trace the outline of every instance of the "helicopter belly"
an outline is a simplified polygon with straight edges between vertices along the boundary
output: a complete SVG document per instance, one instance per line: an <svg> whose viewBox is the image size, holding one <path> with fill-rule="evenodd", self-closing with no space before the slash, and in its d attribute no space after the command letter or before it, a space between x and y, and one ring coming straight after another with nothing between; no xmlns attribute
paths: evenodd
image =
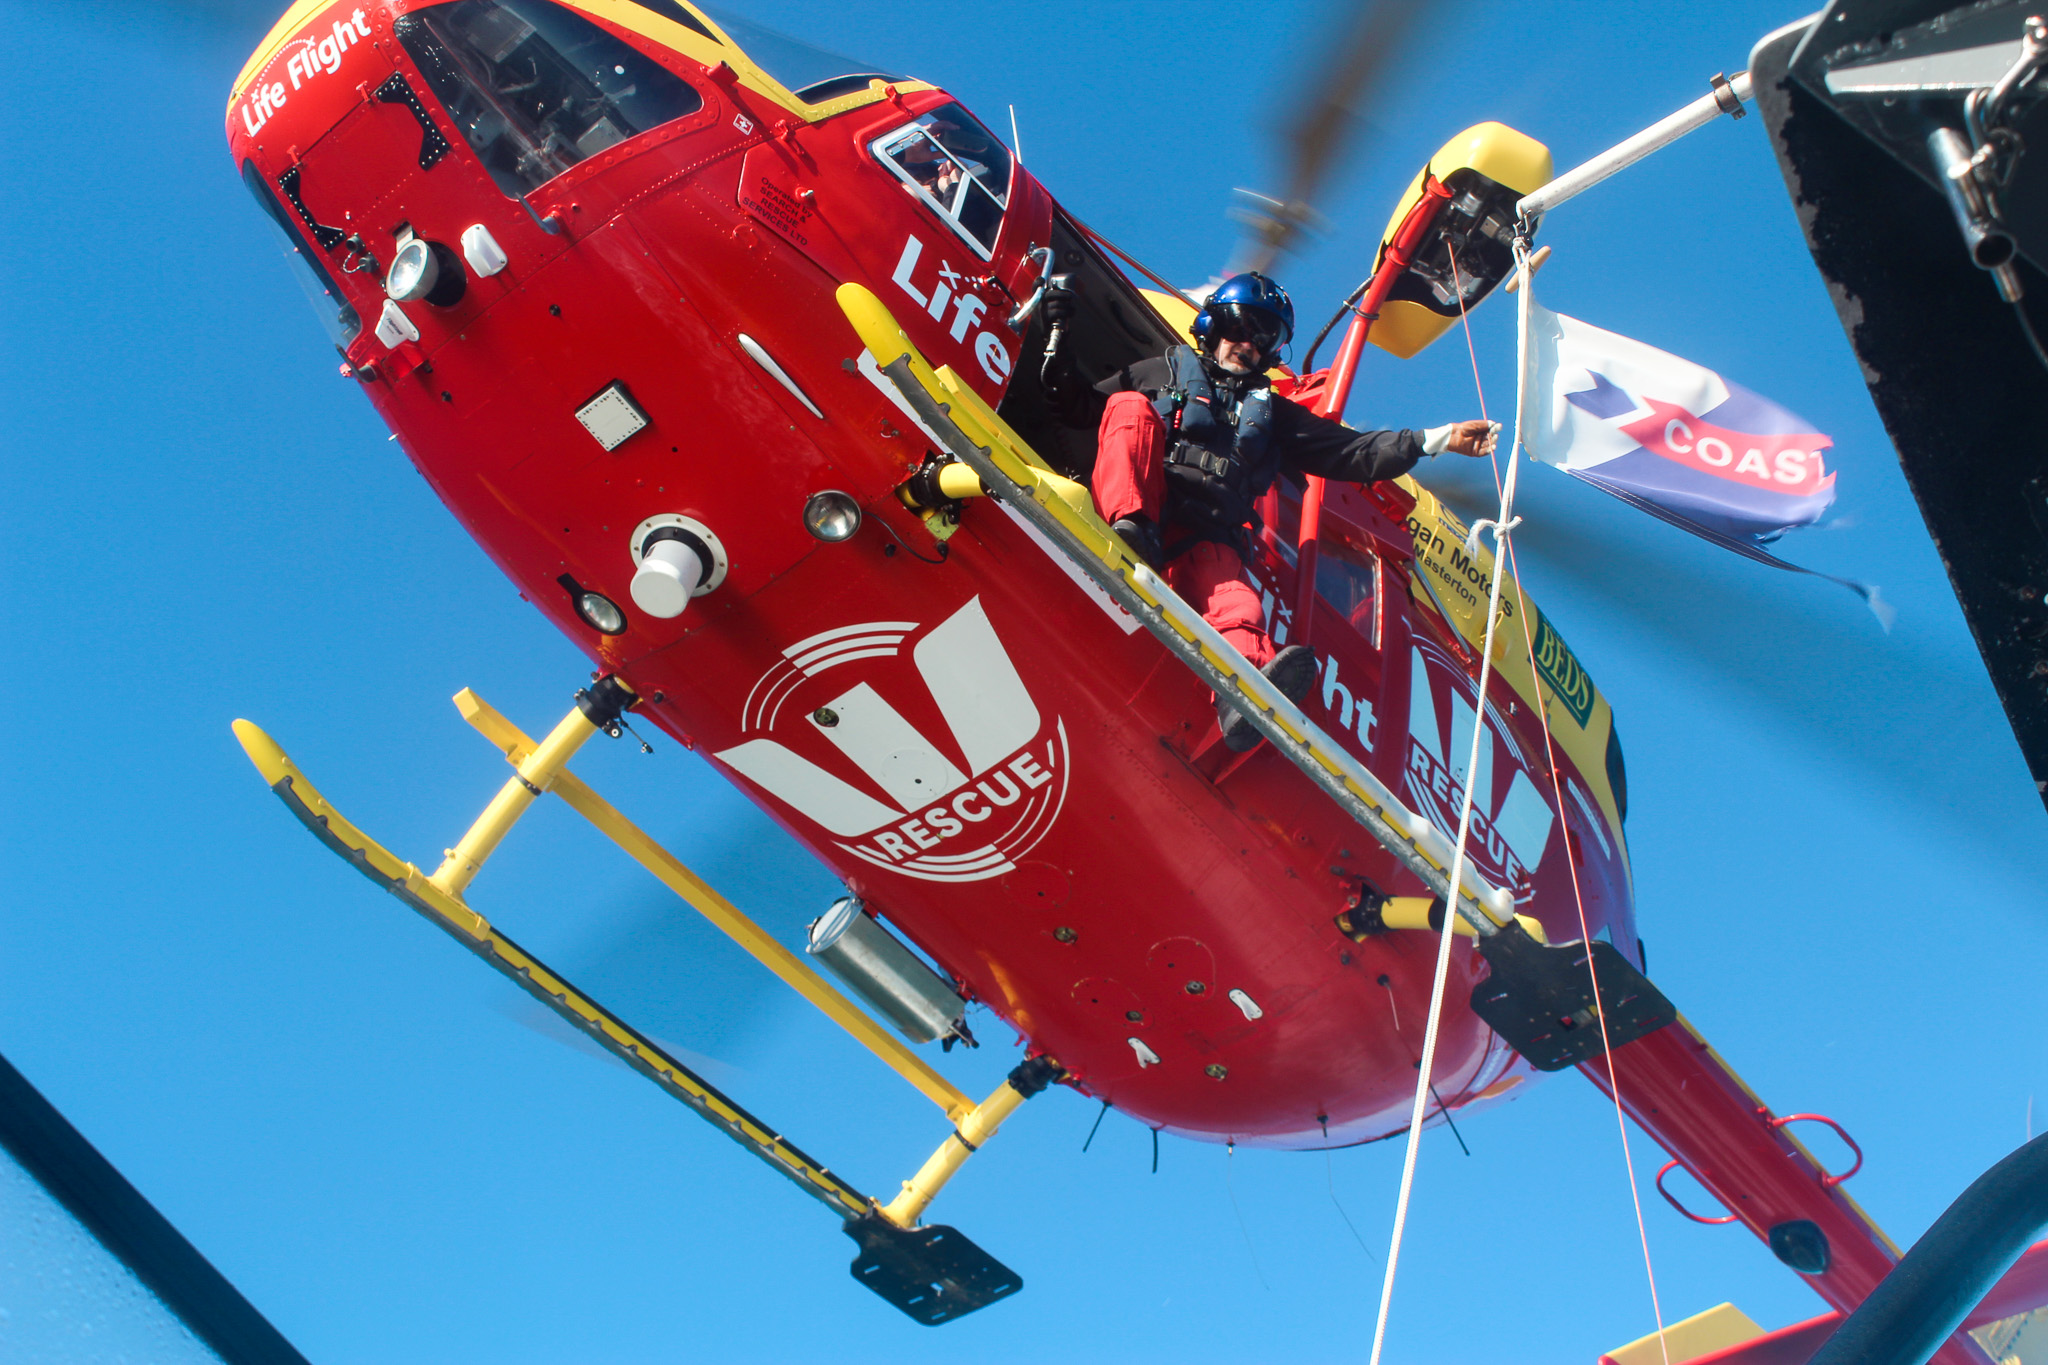
<svg viewBox="0 0 2048 1365"><path fill-rule="evenodd" d="M705 630L625 666L625 677L682 731L847 882L849 888L1094 1093L1146 1122L1188 1135L1273 1142L1355 1140L1394 1128L1409 1093L1431 963L1429 945L1397 934L1355 944L1334 923L1361 868L1391 885L1400 875L1326 800L1276 773L1238 774L1227 792L1188 757L1214 716L1206 693L1169 666L1150 638L1130 636L1063 577L1008 519L987 507L956 535L947 565L922 564L881 535L823 548ZM1481 1088L1499 1075L1485 1029L1460 1008L1445 1027L1446 1097ZM1471 953L1458 957L1453 998L1468 994L1478 966Z"/></svg>

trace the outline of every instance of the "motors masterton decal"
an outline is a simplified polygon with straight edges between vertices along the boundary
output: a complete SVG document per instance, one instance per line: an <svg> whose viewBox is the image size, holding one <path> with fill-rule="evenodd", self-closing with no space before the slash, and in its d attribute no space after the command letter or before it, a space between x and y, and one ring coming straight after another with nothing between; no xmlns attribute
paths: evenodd
<svg viewBox="0 0 2048 1365"><path fill-rule="evenodd" d="M839 847L880 868L923 880L961 882L1000 877L1048 833L1063 807L1070 768L1064 722L1043 717L976 597L909 646L915 676L901 665L905 646L921 629L914 621L877 621L839 627L794 643L756 682L742 711L741 733L757 735L713 756L835 837Z"/></svg>

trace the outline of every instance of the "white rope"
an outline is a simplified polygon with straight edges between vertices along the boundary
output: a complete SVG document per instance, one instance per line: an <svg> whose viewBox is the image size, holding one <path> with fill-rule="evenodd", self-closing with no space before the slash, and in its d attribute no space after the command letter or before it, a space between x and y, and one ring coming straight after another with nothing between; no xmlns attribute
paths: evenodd
<svg viewBox="0 0 2048 1365"><path fill-rule="evenodd" d="M1433 1079L1433 1069L1455 925L1454 914L1447 909L1444 915L1393 1228L1370 1358L1371 1365L1380 1364L1418 1155L1420 1134ZM1476 792L1474 779L1485 734L1485 701L1499 610L1507 538L1520 520L1512 511L1518 468L1515 453L1522 443L1522 402L1518 402L1516 427L1497 517L1480 524L1494 527L1496 545L1481 655L1477 704L1449 883L1454 888L1460 885ZM1523 289L1518 294L1518 375L1525 375L1533 290ZM1517 237L1514 249L1519 267L1527 268L1527 241Z"/></svg>
<svg viewBox="0 0 2048 1365"><path fill-rule="evenodd" d="M1500 551L1502 539L1522 524L1523 518L1518 515L1511 518L1504 524L1489 518L1482 518L1474 522L1465 539L1464 544L1468 556L1476 556L1479 551L1479 539L1482 532L1490 528L1494 529L1496 554Z"/></svg>

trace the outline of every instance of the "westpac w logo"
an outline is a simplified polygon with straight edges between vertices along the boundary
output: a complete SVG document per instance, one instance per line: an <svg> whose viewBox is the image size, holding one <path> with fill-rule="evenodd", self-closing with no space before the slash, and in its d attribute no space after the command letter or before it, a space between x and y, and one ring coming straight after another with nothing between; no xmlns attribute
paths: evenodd
<svg viewBox="0 0 2048 1365"><path fill-rule="evenodd" d="M1470 779L1475 796L1468 854L1480 873L1512 889L1536 871L1548 843L1555 817L1533 780L1513 733L1493 715L1482 726L1467 693L1470 685L1456 665L1432 644L1416 640L1411 656L1410 729L1407 772L1409 791L1425 815L1445 834L1454 839L1468 780L1475 724L1480 726L1478 761ZM1496 795L1504 776L1506 790Z"/></svg>
<svg viewBox="0 0 2048 1365"><path fill-rule="evenodd" d="M841 848L879 867L929 881L976 881L1000 876L1048 833L1063 806L1070 768L1063 722L1054 717L1051 734L977 597L918 639L909 652L928 697L897 696L914 713L936 712L949 734L950 751L940 747L869 683L836 673L820 685L811 680L860 660L897 659L919 624L880 620L825 631L789 646L750 691L741 719L742 732L774 733L787 716L845 756L865 779L867 789L836 776L771 737L750 738L713 756L835 836Z"/></svg>

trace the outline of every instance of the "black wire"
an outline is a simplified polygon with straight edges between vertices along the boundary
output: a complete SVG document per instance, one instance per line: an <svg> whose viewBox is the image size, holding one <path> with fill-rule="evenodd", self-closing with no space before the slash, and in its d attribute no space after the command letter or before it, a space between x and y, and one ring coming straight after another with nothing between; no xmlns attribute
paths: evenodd
<svg viewBox="0 0 2048 1365"><path fill-rule="evenodd" d="M1445 1121L1464 1154L1469 1157L1471 1153L1434 1084L1431 1080L1428 1084L1429 1092L1438 1104L1439 1114ZM1404 1050L1409 1051L1414 1066L1419 1072L1421 1064L1408 1046L1398 1024L1398 1012L1390 980L1385 974L1381 974L1377 983L1387 990L1397 1038L1401 1039ZM1325 1127L1325 1136L1327 1142L1327 1131Z"/></svg>
<svg viewBox="0 0 2048 1365"><path fill-rule="evenodd" d="M943 541L938 543L938 557L930 558L920 554L899 536L886 522L879 518L875 518L876 523L912 557L927 564L940 565L946 563L949 556L949 546Z"/></svg>
<svg viewBox="0 0 2048 1365"><path fill-rule="evenodd" d="M1347 297L1318 334L1305 355L1298 372L1304 374L1312 372L1314 356L1325 339L1347 312L1353 309L1371 283L1370 275Z"/></svg>
<svg viewBox="0 0 2048 1365"><path fill-rule="evenodd" d="M1088 1151L1093 1139L1097 1132L1103 1119L1111 1106L1110 1102L1105 1100L1093 1124L1081 1150L1084 1154Z"/></svg>
<svg viewBox="0 0 2048 1365"><path fill-rule="evenodd" d="M1380 1262L1364 1241L1335 1193L1334 1184L1333 1164L1331 1159L1327 1126L1327 1115L1318 1115L1318 1121L1322 1129L1324 1140L1323 1150L1326 1160L1326 1183L1330 1199L1361 1249L1376 1265Z"/></svg>
<svg viewBox="0 0 2048 1365"><path fill-rule="evenodd" d="M1270 1293L1272 1288L1265 1277L1246 1223L1234 1192L1234 1138L1227 1141L1226 1182L1227 1193L1242 1234L1257 1277L1265 1290Z"/></svg>
<svg viewBox="0 0 2048 1365"><path fill-rule="evenodd" d="M1159 1129L1155 1127L1151 1129L1152 1135L1152 1164L1151 1173L1156 1176L1158 1172L1159 1152Z"/></svg>
<svg viewBox="0 0 2048 1365"><path fill-rule="evenodd" d="M1469 1158L1471 1154L1448 1110L1437 1091L1432 1080L1429 1084L1430 1093L1436 1100L1439 1106L1439 1113L1445 1120L1465 1155Z"/></svg>

